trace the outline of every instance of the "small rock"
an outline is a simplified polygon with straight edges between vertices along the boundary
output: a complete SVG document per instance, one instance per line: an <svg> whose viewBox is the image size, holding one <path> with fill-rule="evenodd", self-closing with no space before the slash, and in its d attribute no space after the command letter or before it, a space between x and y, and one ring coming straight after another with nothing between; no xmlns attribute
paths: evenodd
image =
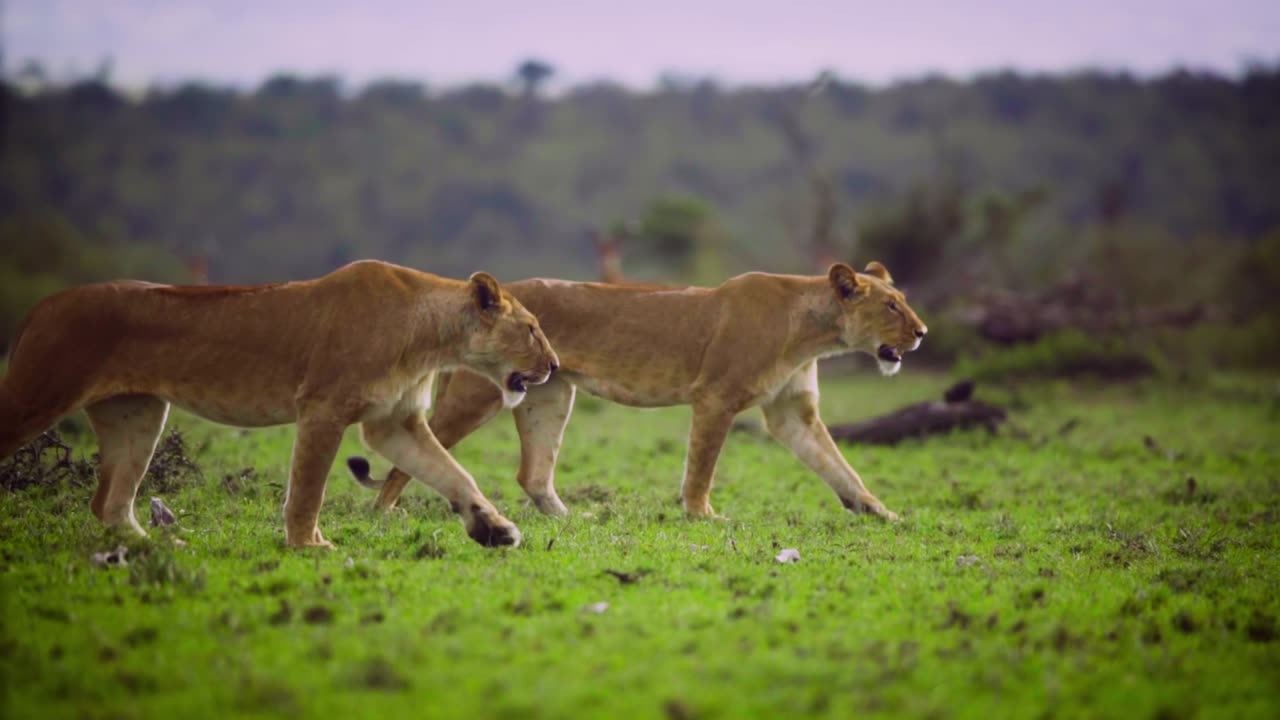
<svg viewBox="0 0 1280 720"><path fill-rule="evenodd" d="M979 563L980 563L980 558L975 555L961 555L956 560L956 567L963 568L970 567Z"/></svg>
<svg viewBox="0 0 1280 720"><path fill-rule="evenodd" d="M111 551L107 551L95 553L91 556L91 561L95 566L102 567L122 567L129 566L126 557L128 552L128 548L122 545Z"/></svg>
<svg viewBox="0 0 1280 720"><path fill-rule="evenodd" d="M582 611L589 614L603 614L609 609L609 603L601 601L583 606Z"/></svg>
<svg viewBox="0 0 1280 720"><path fill-rule="evenodd" d="M776 562L784 564L798 562L800 559L800 554L798 550L793 548L783 548L775 558Z"/></svg>
<svg viewBox="0 0 1280 720"><path fill-rule="evenodd" d="M710 549L710 545L690 544L688 548L692 551L704 551Z"/></svg>
<svg viewBox="0 0 1280 720"><path fill-rule="evenodd" d="M153 496L150 498L151 518L151 527L167 527L173 525L177 520L176 515L168 508L160 497Z"/></svg>

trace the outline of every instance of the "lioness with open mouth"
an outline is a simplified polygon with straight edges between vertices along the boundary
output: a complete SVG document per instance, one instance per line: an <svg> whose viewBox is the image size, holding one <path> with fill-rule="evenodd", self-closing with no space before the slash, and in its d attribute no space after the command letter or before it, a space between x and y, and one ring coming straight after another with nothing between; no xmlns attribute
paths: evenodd
<svg viewBox="0 0 1280 720"><path fill-rule="evenodd" d="M670 289L535 279L511 283L505 287L539 316L564 365L547 384L533 390L514 415L523 450L517 480L540 510L551 515L567 512L553 487L554 466L577 388L626 405L648 407L690 404L693 412L682 491L685 510L695 516L715 515L709 500L716 461L737 412L761 405L769 432L826 481L847 509L897 519L868 489L837 448L818 414L817 358L858 351L874 355L884 375L897 373L904 352L918 348L927 330L883 265L872 261L861 274L842 264L832 266L827 276L811 277L751 273L735 277L715 288ZM456 372L444 381L429 425L448 448L492 417L502 406L500 394L490 382L469 372ZM369 464L358 456L347 462L361 484L380 489L377 506L392 508L409 478L396 468L381 482L368 478Z"/></svg>
<svg viewBox="0 0 1280 720"><path fill-rule="evenodd" d="M530 386L544 382L559 364L535 317L485 273L476 273L465 283L373 260L353 263L317 280L257 286L171 286L127 280L73 288L44 299L27 317L12 348L8 373L0 383L0 458L7 457L63 416L84 407L100 444L99 484L90 506L100 520L145 533L134 516L134 500L172 403L215 422L244 427L298 424L284 509L288 545L332 547L322 536L317 523L328 473L346 427L359 422L367 445L446 496L474 539L485 545L518 545L519 530L482 495L473 479L442 447L424 420L437 370L463 367L492 390L499 406L517 406Z"/></svg>

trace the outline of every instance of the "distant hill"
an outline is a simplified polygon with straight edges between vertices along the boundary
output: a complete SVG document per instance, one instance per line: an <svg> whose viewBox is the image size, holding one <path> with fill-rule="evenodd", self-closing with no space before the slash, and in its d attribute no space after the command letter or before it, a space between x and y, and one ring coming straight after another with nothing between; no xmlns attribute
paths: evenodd
<svg viewBox="0 0 1280 720"><path fill-rule="evenodd" d="M1020 223L1011 242L1052 252L1053 240L1099 223L1132 222L1176 238L1254 238L1280 225L1280 68L1257 68L1236 79L1180 72L1150 80L1096 73L1059 76L991 75L967 83L928 78L878 90L832 81L815 94L802 86L732 90L698 82L640 95L606 84L580 87L553 101L479 85L432 93L413 83L384 81L345 95L333 79L277 76L250 94L193 84L129 99L94 81L30 94L3 86L3 154L0 158L0 218L53 214L96 246L150 247L176 258L207 256L214 281L255 281L315 275L357 257L378 257L457 276L484 267L507 277L543 274L591 278L596 260L586 229L638 221L659 196L694 196L711 208L724 236L725 272L755 267L808 271L814 172L829 183L835 252L853 254L854 229L925 188L943 185L968 196L1036 197L1035 222Z"/></svg>

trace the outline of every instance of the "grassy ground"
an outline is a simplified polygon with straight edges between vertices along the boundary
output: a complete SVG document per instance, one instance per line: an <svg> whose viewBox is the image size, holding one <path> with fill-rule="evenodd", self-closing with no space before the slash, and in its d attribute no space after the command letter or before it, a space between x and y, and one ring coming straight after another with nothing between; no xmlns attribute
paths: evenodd
<svg viewBox="0 0 1280 720"><path fill-rule="evenodd" d="M518 454L512 423L501 417L458 449L457 456L526 536L521 549L494 552L470 543L444 502L412 487L399 516L378 517L366 509L370 498L335 467L321 524L336 552L285 551L279 506L292 430L238 431L175 415L204 478L144 484L139 516L154 493L180 512L180 532L132 544L129 568L95 569L88 556L116 542L88 513L89 486L68 484L0 493L0 660L7 717L93 717L262 715L512 717L934 716L1278 717L1280 710L1280 397L1275 378L1235 377L1208 384L1044 385L985 396L1014 403L1013 425L994 438L981 431L889 448L845 449L871 489L905 520L893 526L845 513L828 489L779 446L746 432L730 437L712 500L729 521L687 522L677 504L687 410L636 411L584 400L569 427L557 483L573 517L550 521L526 506L513 480ZM937 395L945 378L906 374L825 381L824 415L829 422L851 420ZM783 566L773 559L782 547L799 549L801 561ZM360 450L353 431L343 453Z"/></svg>

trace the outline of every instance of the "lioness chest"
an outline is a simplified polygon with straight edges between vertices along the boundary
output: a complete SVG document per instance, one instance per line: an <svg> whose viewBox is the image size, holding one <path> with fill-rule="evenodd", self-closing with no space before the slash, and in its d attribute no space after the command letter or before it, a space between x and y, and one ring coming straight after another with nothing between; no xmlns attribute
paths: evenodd
<svg viewBox="0 0 1280 720"><path fill-rule="evenodd" d="M405 417L428 410L431 404L435 376L434 372L417 375L409 375L392 373L370 385L364 393L365 409L359 418L360 422L382 419L390 417Z"/></svg>

